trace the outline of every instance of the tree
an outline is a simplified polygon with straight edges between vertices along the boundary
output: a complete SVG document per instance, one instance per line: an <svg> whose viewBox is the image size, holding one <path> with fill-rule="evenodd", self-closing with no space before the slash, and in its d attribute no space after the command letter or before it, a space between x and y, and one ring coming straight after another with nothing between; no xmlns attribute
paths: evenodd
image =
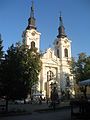
<svg viewBox="0 0 90 120"><path fill-rule="evenodd" d="M90 79L90 56L88 56L86 60L85 68L84 69L85 73L85 77L86 79Z"/></svg>
<svg viewBox="0 0 90 120"><path fill-rule="evenodd" d="M21 50L21 52L22 50L25 55L24 57L25 57L23 61L23 63L25 67L24 66L25 70L24 75L24 80L28 81L26 82L28 85L29 93L31 96L31 90L34 84L35 86L38 82L38 80L39 74L41 70L41 66L42 64L40 58L40 54L38 53L36 48L34 48L28 49L26 46L22 45Z"/></svg>
<svg viewBox="0 0 90 120"><path fill-rule="evenodd" d="M85 80L90 79L90 56L88 56L84 53L80 53L78 56L78 58L76 62L74 58L73 58L71 62L71 71L74 76L74 78L76 81L77 84L80 80L81 81ZM84 94L86 98L86 87L88 86L83 86L85 87L81 87L81 90Z"/></svg>
<svg viewBox="0 0 90 120"><path fill-rule="evenodd" d="M0 36L0 72L2 68L1 65L1 63L3 59L2 60L3 56L4 52L3 53L3 48L2 43L3 41L1 37L1 33ZM1 76L1 71L0 73L0 98L2 95L2 89Z"/></svg>
<svg viewBox="0 0 90 120"><path fill-rule="evenodd" d="M0 36L0 61L3 56L3 48L2 43L3 41L1 37L1 33Z"/></svg>
<svg viewBox="0 0 90 120"><path fill-rule="evenodd" d="M78 56L78 58L76 62L74 58L72 58L71 65L71 70L72 74L74 74L77 84L79 81L85 80L90 78L90 56L88 56L84 53L80 53Z"/></svg>
<svg viewBox="0 0 90 120"><path fill-rule="evenodd" d="M31 91L32 86L38 82L38 76L41 69L41 64L40 57L39 53L37 53L36 49L27 49L27 47L23 45L20 45L18 42L15 47L14 45L13 45L9 47L6 54L5 55L5 59L2 61L1 66L2 69L0 70L1 76L1 81L3 89L2 94L3 97L4 95L7 103L6 106L8 106L8 100L23 99L25 99L27 96ZM8 107L5 108L8 109Z"/></svg>
<svg viewBox="0 0 90 120"><path fill-rule="evenodd" d="M5 58L1 63L1 67L2 69L0 70L1 76L1 84L3 89L2 90L2 97L3 95L6 100L6 112L8 109L8 100L11 100L18 99L26 97L27 94L24 84L22 77L22 73L23 69L21 62L22 61L22 57L19 53L19 51L17 47L16 46L15 48L13 44L7 51L6 55L5 53Z"/></svg>

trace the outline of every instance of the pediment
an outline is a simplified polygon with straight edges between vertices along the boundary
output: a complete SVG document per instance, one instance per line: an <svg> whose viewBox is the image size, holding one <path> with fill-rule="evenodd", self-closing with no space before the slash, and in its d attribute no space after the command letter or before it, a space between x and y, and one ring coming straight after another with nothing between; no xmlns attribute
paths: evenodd
<svg viewBox="0 0 90 120"><path fill-rule="evenodd" d="M52 64L56 65L57 63L57 61L52 59L47 59L46 62L48 64Z"/></svg>
<svg viewBox="0 0 90 120"><path fill-rule="evenodd" d="M48 58L46 59L51 58L57 57L54 55L54 50L53 50L50 48L48 48L43 55L42 58Z"/></svg>
<svg viewBox="0 0 90 120"><path fill-rule="evenodd" d="M54 50L50 48L48 49L47 50L44 54L43 54L41 59L44 64L56 65L59 64L59 58L56 58L58 57L54 54Z"/></svg>
<svg viewBox="0 0 90 120"><path fill-rule="evenodd" d="M42 62L45 64L53 65L57 65L58 63L59 62L55 59L51 58L52 59L42 59Z"/></svg>

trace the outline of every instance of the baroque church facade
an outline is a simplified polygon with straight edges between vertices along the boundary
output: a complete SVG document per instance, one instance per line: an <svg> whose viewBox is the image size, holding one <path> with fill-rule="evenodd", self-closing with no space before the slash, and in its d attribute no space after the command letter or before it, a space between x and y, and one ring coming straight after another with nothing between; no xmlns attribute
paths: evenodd
<svg viewBox="0 0 90 120"><path fill-rule="evenodd" d="M43 53L41 57L42 65L42 69L39 76L38 89L38 91L42 93L44 96L45 97L49 98L50 97L50 93L54 86L55 87L56 87L58 91L58 92L60 96L62 92L68 92L73 95L74 93L74 86L73 77L70 72L70 68L69 63L71 60L71 41L67 36L65 32L65 29L63 23L62 17L60 14L60 24L58 28L58 34L54 42L54 48L49 48ZM30 16L28 20L28 25L23 33L23 40L28 47L29 49L33 46L36 47L38 52L40 52L40 39L41 33L39 32L38 31L36 27L36 20L34 16L34 11L33 2L32 4L30 14ZM35 88L34 93L36 90Z"/></svg>

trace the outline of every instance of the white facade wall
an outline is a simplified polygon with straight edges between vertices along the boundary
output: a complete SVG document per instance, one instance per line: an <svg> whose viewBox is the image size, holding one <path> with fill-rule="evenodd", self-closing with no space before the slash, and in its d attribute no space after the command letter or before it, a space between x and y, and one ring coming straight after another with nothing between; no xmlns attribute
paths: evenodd
<svg viewBox="0 0 90 120"><path fill-rule="evenodd" d="M66 78L68 74L70 77L71 73L70 72L69 61L71 61L71 41L66 37L62 37L64 38L56 38L55 42L54 43L54 49L48 48L45 52L41 58L42 64L42 69L40 74L39 77L38 87L38 91L42 92L44 95L44 97L46 97L48 93L48 97L50 97L51 86L52 82L54 84L55 82L58 90L58 93L61 94L61 90L66 90L66 85L67 83ZM25 43L28 47L30 50L31 46L31 42L34 41L35 43L35 48L36 46L38 53L40 50L40 38L41 32L40 34L37 30L33 29L29 29L31 30L25 30L23 34L23 39ZM51 71L53 74L53 75L52 79L47 82L47 73ZM69 50L68 51L68 57L65 56L65 49ZM57 54L57 48L59 51L59 57ZM72 82L73 84L73 79Z"/></svg>
<svg viewBox="0 0 90 120"><path fill-rule="evenodd" d="M35 48L36 46L38 53L40 50L40 37L41 33L38 32L34 29L30 29L32 30L26 30L24 33L24 38L23 38L25 41L26 46L27 45L30 50L31 46L31 42L34 41L35 43Z"/></svg>

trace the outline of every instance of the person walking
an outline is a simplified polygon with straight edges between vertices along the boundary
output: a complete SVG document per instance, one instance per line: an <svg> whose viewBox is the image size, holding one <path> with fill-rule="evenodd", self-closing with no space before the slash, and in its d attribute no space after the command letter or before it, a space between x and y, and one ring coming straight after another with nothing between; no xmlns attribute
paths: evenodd
<svg viewBox="0 0 90 120"><path fill-rule="evenodd" d="M56 108L56 102L57 102L59 98L58 93L56 89L56 87L54 87L54 88L51 92L51 107L52 105L54 112Z"/></svg>

